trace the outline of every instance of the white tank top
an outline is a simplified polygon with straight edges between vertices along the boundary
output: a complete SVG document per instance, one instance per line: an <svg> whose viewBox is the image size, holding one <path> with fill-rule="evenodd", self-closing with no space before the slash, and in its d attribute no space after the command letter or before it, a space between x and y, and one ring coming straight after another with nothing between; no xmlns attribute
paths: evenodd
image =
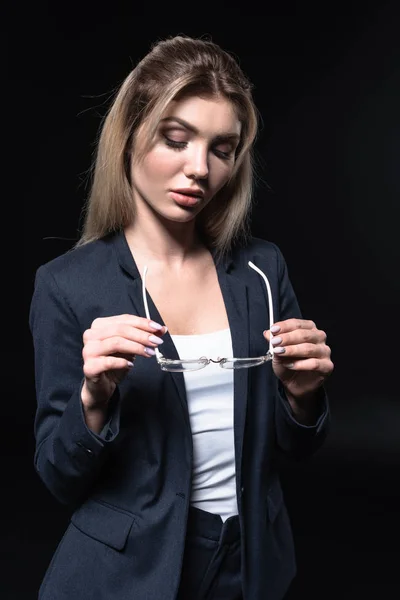
<svg viewBox="0 0 400 600"><path fill-rule="evenodd" d="M183 373L185 383L193 443L193 470L191 504L196 507L220 515L224 522L228 517L238 514L236 491L234 436L233 381L233 369L222 369L218 364L211 363L202 369ZM198 358L204 356L214 359L233 356L230 330L226 329L210 333L195 335L170 335L181 359Z"/></svg>

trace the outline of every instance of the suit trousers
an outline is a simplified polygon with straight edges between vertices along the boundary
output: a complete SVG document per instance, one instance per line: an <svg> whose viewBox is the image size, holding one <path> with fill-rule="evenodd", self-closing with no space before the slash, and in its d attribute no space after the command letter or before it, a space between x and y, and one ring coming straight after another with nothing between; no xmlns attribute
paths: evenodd
<svg viewBox="0 0 400 600"><path fill-rule="evenodd" d="M176 600L243 600L241 577L241 550L239 516L230 516L224 523L220 516L191 506L189 512L186 540L179 591Z"/></svg>

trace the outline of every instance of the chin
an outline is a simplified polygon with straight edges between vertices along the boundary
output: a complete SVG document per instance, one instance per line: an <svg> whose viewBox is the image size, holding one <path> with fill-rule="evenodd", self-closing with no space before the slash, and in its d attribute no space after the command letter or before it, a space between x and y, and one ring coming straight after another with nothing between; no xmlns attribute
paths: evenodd
<svg viewBox="0 0 400 600"><path fill-rule="evenodd" d="M190 212L189 211L185 212L185 211L180 209L178 215L176 211L165 213L159 214L164 220L179 223L185 223L193 221L196 217L198 213Z"/></svg>

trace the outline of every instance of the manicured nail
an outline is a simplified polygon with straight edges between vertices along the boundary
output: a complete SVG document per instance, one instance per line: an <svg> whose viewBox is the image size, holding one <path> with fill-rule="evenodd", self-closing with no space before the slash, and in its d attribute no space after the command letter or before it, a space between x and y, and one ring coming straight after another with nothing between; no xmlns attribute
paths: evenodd
<svg viewBox="0 0 400 600"><path fill-rule="evenodd" d="M159 344L158 345L163 343L163 340L160 338L154 335L149 335L149 341L155 344Z"/></svg>
<svg viewBox="0 0 400 600"><path fill-rule="evenodd" d="M286 366L287 368L292 369L294 368L294 363L288 363Z"/></svg>
<svg viewBox="0 0 400 600"><path fill-rule="evenodd" d="M127 365L130 369L131 368L134 366L134 363L130 361L127 361Z"/></svg>
<svg viewBox="0 0 400 600"><path fill-rule="evenodd" d="M151 348L147 347L145 347L145 351L148 355L153 356L155 355L155 351Z"/></svg>
<svg viewBox="0 0 400 600"><path fill-rule="evenodd" d="M273 333L274 334L279 332L280 331L280 327L276 325L275 325L270 328L271 333Z"/></svg>
<svg viewBox="0 0 400 600"><path fill-rule="evenodd" d="M272 345L278 345L282 342L282 338L280 337L273 337L271 341Z"/></svg>
<svg viewBox="0 0 400 600"><path fill-rule="evenodd" d="M161 330L163 327L163 326L153 321L150 321L149 325L153 328L157 330Z"/></svg>
<svg viewBox="0 0 400 600"><path fill-rule="evenodd" d="M285 348L283 347L274 347L273 350L274 353L279 354L285 353Z"/></svg>

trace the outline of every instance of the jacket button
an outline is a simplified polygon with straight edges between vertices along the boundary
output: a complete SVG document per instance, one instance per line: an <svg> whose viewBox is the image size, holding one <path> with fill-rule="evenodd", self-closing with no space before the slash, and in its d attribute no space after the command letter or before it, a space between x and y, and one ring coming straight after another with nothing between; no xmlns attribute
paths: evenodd
<svg viewBox="0 0 400 600"><path fill-rule="evenodd" d="M245 490L244 486L243 485L241 488L241 494L243 497Z"/></svg>

